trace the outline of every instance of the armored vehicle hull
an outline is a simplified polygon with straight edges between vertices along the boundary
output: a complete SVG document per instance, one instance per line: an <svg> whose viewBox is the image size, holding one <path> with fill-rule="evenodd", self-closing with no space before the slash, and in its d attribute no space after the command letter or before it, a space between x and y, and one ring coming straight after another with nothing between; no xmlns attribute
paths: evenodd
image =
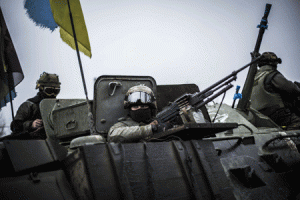
<svg viewBox="0 0 300 200"><path fill-rule="evenodd" d="M152 77L102 76L95 82L95 96L92 102L96 128L98 135L90 135L88 121L82 116L87 116L86 105L82 99L72 99L45 100L40 104L45 128L48 138L44 140L33 140L18 136L9 136L1 139L0 162L2 169L0 175L0 195L6 199L138 199L273 199L300 199L299 186L294 182L300 177L299 168L300 158L298 148L300 131L285 131L266 116L252 109L247 116L243 113L224 104L219 110L219 104L207 105L201 108L205 121L201 123L184 123L173 128L158 137L136 143L107 143L106 136L109 127L125 114L122 105L113 105L113 111L109 111L109 98L116 102L121 102L125 91L134 84L143 82L153 88L158 98L158 109L162 110L171 100L187 92L191 93L200 91L195 84L179 85L157 85Z"/></svg>

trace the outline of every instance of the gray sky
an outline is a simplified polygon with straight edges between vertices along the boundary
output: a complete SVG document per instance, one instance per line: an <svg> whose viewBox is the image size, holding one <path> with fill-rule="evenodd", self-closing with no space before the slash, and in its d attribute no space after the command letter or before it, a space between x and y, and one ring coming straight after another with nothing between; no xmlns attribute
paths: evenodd
<svg viewBox="0 0 300 200"><path fill-rule="evenodd" d="M264 36L260 51L274 51L284 61L278 68L288 79L299 82L299 66L300 60L299 53L300 40L298 35L300 28L299 21L300 0L251 0L197 0L116 0L112 1L98 0L80 0L84 15L92 50L92 58L81 55L88 91L89 99L93 99L93 86L94 78L103 75L144 75L151 76L156 79L157 84L174 84L195 83L202 90L251 61L250 54L254 49L259 29L255 27L261 22L266 3L272 3L272 8L268 19L269 27ZM23 6L23 0L1 0L0 5L21 64L25 77L23 81L16 87L17 96L13 103L15 112L22 102L36 95L35 84L40 74L44 71L58 74L62 85L58 98L85 98L79 68L76 52L61 40L58 28L53 32L36 26L26 15ZM11 123L10 103L0 111L6 119L7 125ZM239 73L234 86L238 85L243 86L248 70ZM225 102L231 105L235 89L231 89L226 95Z"/></svg>

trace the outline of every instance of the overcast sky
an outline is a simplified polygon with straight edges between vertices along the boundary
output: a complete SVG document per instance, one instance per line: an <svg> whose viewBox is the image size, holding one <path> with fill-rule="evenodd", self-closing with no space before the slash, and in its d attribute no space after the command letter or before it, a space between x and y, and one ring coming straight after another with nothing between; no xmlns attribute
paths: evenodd
<svg viewBox="0 0 300 200"><path fill-rule="evenodd" d="M284 61L278 68L287 78L293 81L299 81L300 45L299 33L300 29L299 18L300 5L299 0L251 0L118 0L108 1L104 0L80 0L84 15L92 50L92 59L82 54L81 55L88 91L89 99L93 99L93 88L94 78L103 75L145 75L154 77L158 85L165 84L174 84L195 83L202 90L251 61L250 54L254 49L259 29L255 27L261 22L266 3L272 3L272 8L268 19L269 27L264 36L260 52L271 51L275 52ZM0 0L0 5L21 64L25 77L23 81L16 87L17 96L13 103L15 113L22 102L36 95L35 84L40 74L45 71L58 74L61 82L61 92L57 98L85 98L79 68L76 52L61 40L58 28L54 32L38 27L29 19L23 6L23 0ZM10 103L0 111L6 120L7 126L11 123ZM248 70L239 73L234 86L238 85L243 86ZM225 102L231 105L235 89L231 89L226 95Z"/></svg>

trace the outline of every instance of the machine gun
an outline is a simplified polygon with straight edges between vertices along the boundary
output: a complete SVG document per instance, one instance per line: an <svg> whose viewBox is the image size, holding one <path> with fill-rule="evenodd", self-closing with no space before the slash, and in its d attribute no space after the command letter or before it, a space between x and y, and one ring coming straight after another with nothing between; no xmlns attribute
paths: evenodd
<svg viewBox="0 0 300 200"><path fill-rule="evenodd" d="M193 94L185 94L176 99L176 100L156 115L158 123L172 122L176 121L176 118L180 116L184 124L191 122L196 122L195 118L193 113L222 94L223 94L228 90L234 86L230 83L236 79L236 75L240 72L261 59L261 55L246 65L242 67L236 71L234 71L229 75L200 92L197 92Z"/></svg>

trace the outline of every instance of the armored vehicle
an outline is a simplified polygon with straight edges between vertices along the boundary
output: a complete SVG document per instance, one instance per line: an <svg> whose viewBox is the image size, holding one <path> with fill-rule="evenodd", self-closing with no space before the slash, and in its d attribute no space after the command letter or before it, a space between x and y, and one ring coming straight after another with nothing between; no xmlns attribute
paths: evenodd
<svg viewBox="0 0 300 200"><path fill-rule="evenodd" d="M94 90L94 99L91 101L95 120L96 135L90 135L87 117L86 101L82 99L69 99L43 100L40 106L47 136L47 140L33 140L15 137L7 137L1 139L0 160L2 169L0 173L0 193L2 199L299 199L299 187L294 181L300 178L299 169L299 143L298 139L300 131L285 131L265 116L252 108L247 116L225 104L221 106L214 122L212 122L220 105L211 103L200 108L203 118L200 122L185 122L165 132L164 136L154 137L149 140L136 143L107 143L106 138L109 128L121 118L127 114L123 107L124 96L127 90L134 85L143 84L151 88L157 96L158 112L179 96L189 93L199 92L198 86L194 84L168 85L156 85L154 78L147 76L100 76L95 83Z"/></svg>
<svg viewBox="0 0 300 200"><path fill-rule="evenodd" d="M250 199L300 199L300 188L296 182L300 177L300 167L299 142L300 130L286 131L274 123L271 119L252 108L247 101L253 82L254 66L261 41L263 32L266 27L270 4L267 4L265 13L260 26L260 32L254 52L252 62L201 92L196 84L165 85L157 85L155 79L149 76L101 76L94 82L94 99L88 102L84 99L44 99L40 105L47 140L29 139L24 135L8 136L0 139L0 199L149 199L235 199L239 200ZM124 97L129 88L141 84L150 87L157 98L158 113L156 118L161 121L177 121L173 128L136 143L107 143L107 135L110 127L128 114L123 105ZM225 92L232 87L231 83L236 77L236 73L251 65L245 86L245 100L239 109L226 105L212 104L212 100ZM92 104L92 114L89 109Z"/></svg>

